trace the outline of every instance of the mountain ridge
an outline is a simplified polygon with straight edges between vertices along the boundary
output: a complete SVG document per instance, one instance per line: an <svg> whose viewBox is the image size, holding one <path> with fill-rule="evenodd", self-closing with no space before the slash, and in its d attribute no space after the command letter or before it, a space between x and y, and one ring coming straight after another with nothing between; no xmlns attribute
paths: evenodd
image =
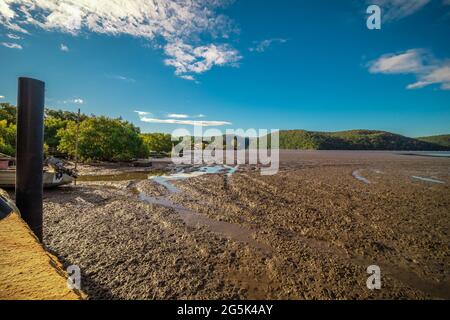
<svg viewBox="0 0 450 320"><path fill-rule="evenodd" d="M356 129L358 130L351 130L332 132L325 132L301 130L280 130L280 149L317 150L381 150L416 151L450 151L450 135L444 135L416 138L412 138L389 132L377 130ZM447 139L449 139L446 145Z"/></svg>

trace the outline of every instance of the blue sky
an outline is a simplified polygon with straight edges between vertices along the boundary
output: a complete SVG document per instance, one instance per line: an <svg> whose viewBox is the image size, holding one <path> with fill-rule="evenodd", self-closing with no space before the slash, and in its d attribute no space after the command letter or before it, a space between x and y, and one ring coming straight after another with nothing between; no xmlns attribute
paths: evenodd
<svg viewBox="0 0 450 320"><path fill-rule="evenodd" d="M299 129L329 131L364 128L384 130L411 136L418 136L450 133L450 0L400 0L320 1L197 0L189 3L185 1L140 0L125 2L114 0L102 1L76 0L0 0L0 102L16 103L17 76L34 77L46 81L46 104L50 107L116 117L121 116L139 126L143 132L167 132L196 123L223 129L234 128ZM383 21L381 30L369 30L366 26L366 7L371 4L381 5Z"/></svg>

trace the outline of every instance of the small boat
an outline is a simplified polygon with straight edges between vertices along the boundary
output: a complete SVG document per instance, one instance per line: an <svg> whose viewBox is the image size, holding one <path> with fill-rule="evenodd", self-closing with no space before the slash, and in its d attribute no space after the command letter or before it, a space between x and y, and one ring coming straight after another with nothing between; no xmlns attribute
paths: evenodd
<svg viewBox="0 0 450 320"><path fill-rule="evenodd" d="M63 168L58 167L58 163L50 162L48 163L50 168L43 170L43 188L51 188L72 183L74 181L75 175L71 174L70 170L63 170ZM16 170L14 165L15 159L0 153L0 188L15 188L16 176Z"/></svg>
<svg viewBox="0 0 450 320"><path fill-rule="evenodd" d="M72 183L74 180L74 178L66 174L49 171L43 171L43 188L51 188ZM12 169L6 170L0 170L0 188L15 188L16 170Z"/></svg>

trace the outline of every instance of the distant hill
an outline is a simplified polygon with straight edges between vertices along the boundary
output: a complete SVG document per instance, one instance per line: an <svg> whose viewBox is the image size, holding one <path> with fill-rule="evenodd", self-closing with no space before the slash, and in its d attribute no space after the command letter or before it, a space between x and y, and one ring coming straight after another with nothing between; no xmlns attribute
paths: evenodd
<svg viewBox="0 0 450 320"><path fill-rule="evenodd" d="M445 147L450 148L450 134L446 135L441 135L425 137L421 137L417 138L419 140L435 144L440 145Z"/></svg>
<svg viewBox="0 0 450 320"><path fill-rule="evenodd" d="M322 150L392 150L415 151L443 151L450 150L450 144L444 144L444 140L448 143L450 135L446 136L448 140L436 137L432 137L416 139L384 131L362 130L356 130L336 132L317 132L301 130L286 130L280 132L280 149L287 149Z"/></svg>

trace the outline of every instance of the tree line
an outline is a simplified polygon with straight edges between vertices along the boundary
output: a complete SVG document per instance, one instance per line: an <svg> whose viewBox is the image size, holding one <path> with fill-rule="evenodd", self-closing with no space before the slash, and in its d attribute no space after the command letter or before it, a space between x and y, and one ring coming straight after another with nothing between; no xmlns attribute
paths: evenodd
<svg viewBox="0 0 450 320"><path fill-rule="evenodd" d="M46 109L44 123L44 146L46 154L60 157L75 158L77 135L78 131L78 158L83 161L125 161L152 156L156 153L169 153L172 149L171 135L162 133L141 133L139 128L129 122L119 118L81 114L79 118L77 113L59 110ZM280 149L347 150L450 150L449 135L414 139L382 131L358 130L335 132L316 132L301 130L280 131ZM0 153L15 157L16 133L16 107L7 103L0 103ZM250 142L247 137L244 142L246 149ZM232 142L235 146L239 144L235 137ZM191 144L195 145L195 139L191 136ZM209 142L202 142L204 148Z"/></svg>
<svg viewBox="0 0 450 320"><path fill-rule="evenodd" d="M46 155L57 155L61 157L75 158L77 138L78 135L78 158L83 161L128 161L139 158L146 158L152 153L165 153L170 152L172 148L171 135L160 133L141 133L139 128L129 122L119 118L81 114L79 118L77 113L59 110L46 109L44 121L44 147ZM0 152L14 157L16 140L16 107L7 103L0 103Z"/></svg>
<svg viewBox="0 0 450 320"><path fill-rule="evenodd" d="M335 132L319 132L300 130L288 130L284 131L280 131L280 149L318 150L395 150L418 151L427 151L431 150L438 151L444 151L450 149L449 145L445 145L444 141L446 136L441 136L439 140L432 137L415 139L392 133L383 131L371 130L355 130Z"/></svg>

